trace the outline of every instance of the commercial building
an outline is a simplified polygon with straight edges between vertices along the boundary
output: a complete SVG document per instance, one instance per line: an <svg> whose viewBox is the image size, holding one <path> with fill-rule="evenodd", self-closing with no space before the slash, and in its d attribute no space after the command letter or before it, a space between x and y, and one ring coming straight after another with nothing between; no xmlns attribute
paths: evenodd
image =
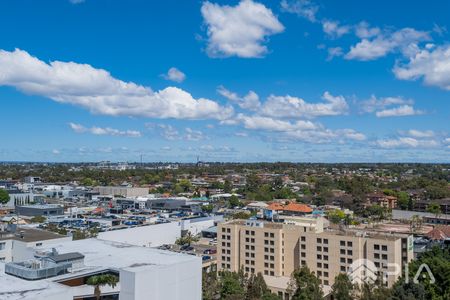
<svg viewBox="0 0 450 300"><path fill-rule="evenodd" d="M149 299L162 300L166 299L181 300L200 300L202 295L201 288L201 279L202 265L201 258L193 256L167 251L93 239L87 239L60 243L49 249L40 249L29 253L29 258L23 261L6 264L0 263L0 299L53 300L94 299L94 287L87 284L88 278L95 275L104 274L112 274L118 277L119 282L115 287L105 286L101 287L102 296L107 296L111 299L131 300L138 299Z"/></svg>
<svg viewBox="0 0 450 300"><path fill-rule="evenodd" d="M64 215L64 208L62 205L54 204L44 204L42 205L36 205L16 206L15 209L16 213L23 216L46 216L44 217L53 216Z"/></svg>
<svg viewBox="0 0 450 300"><path fill-rule="evenodd" d="M356 268L355 263L362 260L367 260L373 263L375 275L383 276L386 286L392 286L400 274L388 275L387 271L394 271L398 266L401 270L413 257L412 236L396 234L388 234L350 230L332 230L327 228L327 221L322 218L287 216L279 216L281 222L272 222L257 220L235 220L218 224L218 269L236 271L243 267L245 272L252 273L260 272L267 277L275 277L279 279L269 278L270 282L283 282L287 280L295 269L305 265L318 276L324 288L331 286L334 282L335 276L342 272L364 279L369 275ZM274 292L287 293L278 287L273 287Z"/></svg>
<svg viewBox="0 0 450 300"><path fill-rule="evenodd" d="M94 192L98 192L101 195L106 195L121 196L127 198L146 196L150 193L149 192L148 188L133 187L113 186L98 186L93 188Z"/></svg>

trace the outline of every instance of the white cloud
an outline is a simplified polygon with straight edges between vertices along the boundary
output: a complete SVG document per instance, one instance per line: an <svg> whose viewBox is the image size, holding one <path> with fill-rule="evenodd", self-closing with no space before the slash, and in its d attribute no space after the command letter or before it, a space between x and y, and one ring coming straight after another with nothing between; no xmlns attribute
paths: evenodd
<svg viewBox="0 0 450 300"><path fill-rule="evenodd" d="M246 96L241 97L222 86L219 86L217 90L218 93L229 100L238 104L242 109L253 110L257 110L260 106L259 96L254 92L253 91L249 91Z"/></svg>
<svg viewBox="0 0 450 300"><path fill-rule="evenodd" d="M365 135L352 129L341 129L333 130L325 128L323 125L309 121L300 120L295 122L291 122L268 117L256 116L248 116L241 114L239 114L236 119L247 129L252 130L271 132L277 133L275 139L285 141L301 141L309 143L328 143L334 140L345 141L343 140L361 141L366 139Z"/></svg>
<svg viewBox="0 0 450 300"><path fill-rule="evenodd" d="M59 153L61 152L57 149L53 149L52 152L52 154L57 155L61 154Z"/></svg>
<svg viewBox="0 0 450 300"><path fill-rule="evenodd" d="M398 137L400 138L387 139L377 140L374 144L382 148L430 148L438 146L438 142L434 140L423 140L410 137Z"/></svg>
<svg viewBox="0 0 450 300"><path fill-rule="evenodd" d="M147 87L130 82L126 82L116 79L108 72L102 69L97 69L89 65L70 62L55 61L48 64L30 55L24 51L17 49L12 52L0 50L0 85L12 86L24 93L46 97L58 102L70 104L86 108L92 113L117 116L121 115L139 117L189 119L227 119L233 114L233 109L229 107L223 107L216 102L205 98L194 99L187 91L174 87L169 87L156 92Z"/></svg>
<svg viewBox="0 0 450 300"><path fill-rule="evenodd" d="M338 57L343 55L343 51L341 47L331 47L327 49L328 54L327 59L329 61L333 59L334 57Z"/></svg>
<svg viewBox="0 0 450 300"><path fill-rule="evenodd" d="M333 38L338 38L345 34L346 34L350 31L351 27L347 25L340 25L338 21L333 21L327 20L322 22L322 28L325 33L329 36Z"/></svg>
<svg viewBox="0 0 450 300"><path fill-rule="evenodd" d="M248 137L248 133L246 132L235 132L235 134L233 135L240 137Z"/></svg>
<svg viewBox="0 0 450 300"><path fill-rule="evenodd" d="M140 131L132 130L127 130L123 131L116 129L108 127L104 128L95 126L88 128L80 124L74 123L69 123L69 125L74 132L79 133L90 133L96 135L105 135L116 136L137 137L141 137L141 133Z"/></svg>
<svg viewBox="0 0 450 300"><path fill-rule="evenodd" d="M373 37L378 35L382 32L381 31L378 27L370 27L370 26L367 22L363 21L356 25L355 28L355 32L356 36L362 39L365 39Z"/></svg>
<svg viewBox="0 0 450 300"><path fill-rule="evenodd" d="M408 63L403 65L398 64L394 67L393 72L398 79L405 80L416 80L422 78L424 83L431 86L437 86L446 90L450 90L450 45L446 45L435 48L434 50L428 49L421 50L411 57Z"/></svg>
<svg viewBox="0 0 450 300"><path fill-rule="evenodd" d="M263 105L261 109L261 114L273 117L280 117L297 118L304 117L309 118L323 116L333 116L345 114L348 112L348 104L343 96L332 96L329 92L325 92L322 97L326 102L322 103L308 103L304 100L300 98L289 96L276 96L272 95L268 97L268 99Z"/></svg>
<svg viewBox="0 0 450 300"><path fill-rule="evenodd" d="M376 112L376 116L379 117L394 117L405 116L420 115L425 113L421 110L417 110L413 107L409 105L403 105L401 106Z"/></svg>
<svg viewBox="0 0 450 300"><path fill-rule="evenodd" d="M263 44L267 41L268 36L282 32L284 28L272 11L262 4L249 0L242 0L237 6L221 5L213 3L207 1L202 4L201 11L207 30L208 41L207 50L208 55L212 57L223 57L236 56L245 58L258 57L264 56L268 51L267 47Z"/></svg>
<svg viewBox="0 0 450 300"><path fill-rule="evenodd" d="M172 125L164 124L159 124L155 125L159 128L160 134L161 136L167 140L176 140L180 139L180 135L178 130L173 127ZM149 127L151 126L146 126Z"/></svg>
<svg viewBox="0 0 450 300"><path fill-rule="evenodd" d="M178 69L174 67L172 67L168 70L167 74L163 74L161 75L164 79L173 81L179 83L183 82L185 80L186 76L185 74Z"/></svg>
<svg viewBox="0 0 450 300"><path fill-rule="evenodd" d="M290 1L286 0L282 0L281 3L281 7L283 11L296 14L301 17L305 18L310 21L313 22L317 22L316 15L319 9L319 7L311 1L307 0L296 0Z"/></svg>
<svg viewBox="0 0 450 300"><path fill-rule="evenodd" d="M196 130L194 130L190 128L185 128L185 134L184 138L189 141L197 141L205 139L205 137L202 131Z"/></svg>
<svg viewBox="0 0 450 300"><path fill-rule="evenodd" d="M387 32L380 33L371 38L367 37L363 38L360 42L350 48L350 50L344 57L349 60L353 59L365 61L372 60L385 56L390 53L397 51L399 51L406 55L410 54L413 52L417 51L417 43L430 40L429 32L419 31L412 28L404 28L393 33ZM366 35L372 36L376 33L368 31ZM364 36L364 32L360 30L358 34Z"/></svg>
<svg viewBox="0 0 450 300"><path fill-rule="evenodd" d="M369 100L361 101L359 104L360 107L362 112L369 113L376 112L374 111L380 110L393 105L413 105L414 101L411 99L405 99L402 97L392 97L378 98L374 95L372 95Z"/></svg>
<svg viewBox="0 0 450 300"><path fill-rule="evenodd" d="M415 138L430 138L436 135L435 134L432 130L419 131L421 130L419 130L411 129L407 131L403 131L399 132L403 135L408 136Z"/></svg>

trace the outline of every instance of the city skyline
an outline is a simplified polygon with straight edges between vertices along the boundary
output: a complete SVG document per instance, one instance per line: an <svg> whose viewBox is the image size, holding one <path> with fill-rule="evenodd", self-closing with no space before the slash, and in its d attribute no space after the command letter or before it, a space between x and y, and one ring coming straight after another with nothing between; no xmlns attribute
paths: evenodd
<svg viewBox="0 0 450 300"><path fill-rule="evenodd" d="M110 160L117 161L155 161L192 162L196 160L234 162L283 161L306 162L450 162L450 55L448 14L450 3L439 1L402 3L350 1L344 6L328 1L175 1L165 2L88 0L34 1L19 0L0 3L0 93L3 112L0 125L5 128L0 153L0 161L73 162Z"/></svg>

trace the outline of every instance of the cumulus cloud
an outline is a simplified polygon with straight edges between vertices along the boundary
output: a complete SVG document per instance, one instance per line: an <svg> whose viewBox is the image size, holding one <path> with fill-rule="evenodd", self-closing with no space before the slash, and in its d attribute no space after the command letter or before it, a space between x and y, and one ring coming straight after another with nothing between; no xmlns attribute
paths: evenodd
<svg viewBox="0 0 450 300"><path fill-rule="evenodd" d="M271 133L278 133L274 139L286 141L300 141L310 143L327 143L336 140L343 141L345 140L360 141L367 139L365 135L352 129L341 129L333 130L325 128L322 124L313 122L306 120L301 120L293 122L255 115L251 116L239 114L236 119L238 123L242 123L243 127L250 130L263 131Z"/></svg>
<svg viewBox="0 0 450 300"><path fill-rule="evenodd" d="M184 129L184 131L179 130L173 126L168 124L159 124L147 123L146 126L149 130L156 129L160 136L167 140L171 140L172 141L177 140L196 141L203 140L207 138L202 131L193 129L188 127Z"/></svg>
<svg viewBox="0 0 450 300"><path fill-rule="evenodd" d="M346 25L342 25L337 21L326 20L322 22L322 28L325 33L330 37L334 38L338 38L345 34L349 33L351 28L350 26Z"/></svg>
<svg viewBox="0 0 450 300"><path fill-rule="evenodd" d="M322 116L333 116L346 114L348 111L348 104L343 96L332 96L329 92L325 92L321 98L326 101L323 103L309 103L300 98L289 96L279 96L271 95L263 105L260 110L262 115L274 117L279 117L298 118L303 117L310 118Z"/></svg>
<svg viewBox="0 0 450 300"><path fill-rule="evenodd" d="M141 137L141 133L140 131L132 130L124 130L124 131L108 127L103 128L101 127L94 126L89 128L77 123L69 123L70 128L75 132L78 133L90 133L96 135L105 135L116 136L137 137Z"/></svg>
<svg viewBox="0 0 450 300"><path fill-rule="evenodd" d="M87 109L92 113L117 116L127 116L157 118L195 119L225 119L230 117L234 110L230 107L223 107L216 102L205 98L196 99L186 91L175 87L168 87L159 91L154 91L147 87L130 82L125 82L112 77L110 73L102 69L97 69L87 64L81 64L70 62L53 61L48 64L32 56L25 51L17 49L12 52L0 50L0 85L11 86L25 93L49 98L57 102L75 105Z"/></svg>
<svg viewBox="0 0 450 300"><path fill-rule="evenodd" d="M290 1L286 0L282 0L281 2L281 6L282 10L286 12L293 13L308 20L312 22L317 22L316 15L319 9L319 7L311 1L307 0L296 0Z"/></svg>
<svg viewBox="0 0 450 300"><path fill-rule="evenodd" d="M379 117L396 117L405 116L420 115L425 113L421 110L417 110L413 107L409 105L403 105L398 107L387 109L376 112L376 116Z"/></svg>
<svg viewBox="0 0 450 300"><path fill-rule="evenodd" d="M230 101L231 101L239 105L242 109L253 110L257 110L260 106L259 96L254 92L253 91L249 91L245 96L241 97L239 96L235 93L229 90L222 86L219 86L217 90L218 93Z"/></svg>
<svg viewBox="0 0 450 300"><path fill-rule="evenodd" d="M418 43L430 40L429 32L419 31L412 28L404 28L394 32L388 32L376 33L376 30L371 29L366 32L360 28L359 35L363 37L361 41L355 45L351 47L349 52L345 56L346 59L352 60L352 59L364 61L374 60L385 56L390 53L398 51L406 55L408 55L416 51Z"/></svg>
<svg viewBox="0 0 450 300"><path fill-rule="evenodd" d="M236 56L245 58L260 57L264 56L268 51L265 44L269 36L283 31L284 27L270 9L259 3L249 0L242 0L237 6L221 5L205 1L200 9L206 26L208 42L207 47L207 54L211 57L223 57Z"/></svg>
<svg viewBox="0 0 450 300"><path fill-rule="evenodd" d="M430 47L424 49L418 52L410 58L408 63L404 64L398 64L394 67L393 71L396 77L397 78L403 80L414 80L423 79L423 82L427 85L439 87L446 90L450 90L450 44L434 48Z"/></svg>
<svg viewBox="0 0 450 300"><path fill-rule="evenodd" d="M399 138L387 139L378 140L374 143L378 146L382 148L429 148L438 146L438 142L434 140L423 140L410 137L397 137Z"/></svg>
<svg viewBox="0 0 450 300"><path fill-rule="evenodd" d="M180 83L184 81L186 77L186 75L178 69L174 67L172 67L168 70L167 74L163 74L161 75L164 79Z"/></svg>
<svg viewBox="0 0 450 300"><path fill-rule="evenodd" d="M372 113L378 110L384 109L387 107L394 105L412 105L414 104L414 100L410 99L405 99L402 97L390 97L378 98L374 95L373 95L367 100L361 101L359 104L360 107L362 112L368 113Z"/></svg>
<svg viewBox="0 0 450 300"><path fill-rule="evenodd" d="M408 136L415 138L430 138L435 136L435 135L434 131L430 130L425 130L423 131L414 129L410 129L410 130L399 132L403 135Z"/></svg>
<svg viewBox="0 0 450 300"><path fill-rule="evenodd" d="M376 27L370 27L369 23L368 23L364 21L361 22L355 26L355 32L356 36L362 39L365 39L370 38L379 35L381 32L380 28Z"/></svg>
<svg viewBox="0 0 450 300"><path fill-rule="evenodd" d="M327 59L329 61L333 59L334 57L338 57L343 55L343 49L340 47L331 47L327 49L328 54Z"/></svg>

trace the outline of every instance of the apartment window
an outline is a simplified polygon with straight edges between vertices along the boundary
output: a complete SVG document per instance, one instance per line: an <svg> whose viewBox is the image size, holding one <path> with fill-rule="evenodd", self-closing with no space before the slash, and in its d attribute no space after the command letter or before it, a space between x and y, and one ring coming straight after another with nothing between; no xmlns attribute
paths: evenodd
<svg viewBox="0 0 450 300"><path fill-rule="evenodd" d="M380 245L376 244L374 246L374 250L379 250L380 249Z"/></svg>
<svg viewBox="0 0 450 300"><path fill-rule="evenodd" d="M4 250L6 247L6 242L2 242L1 244L0 242L0 250Z"/></svg>
<svg viewBox="0 0 450 300"><path fill-rule="evenodd" d="M229 250L227 250L227 254L231 254L231 251Z"/></svg>
<svg viewBox="0 0 450 300"><path fill-rule="evenodd" d="M326 262L324 265L325 270L326 269L330 268L329 267L329 266Z"/></svg>
<svg viewBox="0 0 450 300"><path fill-rule="evenodd" d="M255 239L253 238L251 238L251 243L255 243Z"/></svg>
<svg viewBox="0 0 450 300"><path fill-rule="evenodd" d="M378 262L374 262L375 265L378 269L380 267L380 263Z"/></svg>
<svg viewBox="0 0 450 300"><path fill-rule="evenodd" d="M387 246L385 245L382 246L382 251L387 251Z"/></svg>
<svg viewBox="0 0 450 300"><path fill-rule="evenodd" d="M346 267L345 266L341 266L340 269L341 272L346 272Z"/></svg>
<svg viewBox="0 0 450 300"><path fill-rule="evenodd" d="M273 238L274 238L274 233L270 233L270 237Z"/></svg>
<svg viewBox="0 0 450 300"><path fill-rule="evenodd" d="M301 265L305 265L306 267L306 261L305 260L301 260Z"/></svg>
<svg viewBox="0 0 450 300"><path fill-rule="evenodd" d="M246 250L249 250L250 248L249 244L248 246L247 244L245 247Z"/></svg>
<svg viewBox="0 0 450 300"><path fill-rule="evenodd" d="M249 270L249 267L245 267L245 271L248 272L249 272L250 268Z"/></svg>
<svg viewBox="0 0 450 300"><path fill-rule="evenodd" d="M340 246L345 246L345 241L340 241Z"/></svg>
<svg viewBox="0 0 450 300"><path fill-rule="evenodd" d="M245 232L246 235L249 235L250 233L247 229Z"/></svg>
<svg viewBox="0 0 450 300"><path fill-rule="evenodd" d="M274 268L274 264L271 263L270 266L270 268L274 269L272 268Z"/></svg>
<svg viewBox="0 0 450 300"><path fill-rule="evenodd" d="M227 233L230 233L231 231L231 229L229 228L227 228Z"/></svg>
<svg viewBox="0 0 450 300"><path fill-rule="evenodd" d="M328 260L328 255L324 255L324 260Z"/></svg>
<svg viewBox="0 0 450 300"><path fill-rule="evenodd" d="M317 271L317 273L318 277L322 276L322 272L321 271Z"/></svg>
<svg viewBox="0 0 450 300"><path fill-rule="evenodd" d="M254 236L255 235L255 231L251 231L251 235Z"/></svg>
<svg viewBox="0 0 450 300"><path fill-rule="evenodd" d="M264 263L264 267L267 268L268 268L269 264L268 263Z"/></svg>
<svg viewBox="0 0 450 300"><path fill-rule="evenodd" d="M268 270L264 270L264 275L268 275L269 274Z"/></svg>
<svg viewBox="0 0 450 300"><path fill-rule="evenodd" d="M265 252L269 252L269 248L265 247L264 250Z"/></svg>
<svg viewBox="0 0 450 300"><path fill-rule="evenodd" d="M350 241L348 241L347 244L348 247L352 247L352 242Z"/></svg>
<svg viewBox="0 0 450 300"><path fill-rule="evenodd" d="M226 235L222 235L222 239L226 240L224 239L226 239Z"/></svg>
<svg viewBox="0 0 450 300"><path fill-rule="evenodd" d="M327 280L322 281L324 282L324 285L329 285L329 281Z"/></svg>
<svg viewBox="0 0 450 300"><path fill-rule="evenodd" d="M274 253L274 248L271 248L270 251L270 253Z"/></svg>
<svg viewBox="0 0 450 300"><path fill-rule="evenodd" d="M324 247L323 250L324 252L328 252L328 247Z"/></svg>
<svg viewBox="0 0 450 300"><path fill-rule="evenodd" d="M301 252L301 257L306 257L306 256L305 252Z"/></svg>
<svg viewBox="0 0 450 300"><path fill-rule="evenodd" d="M222 246L225 247L226 245L226 243L224 242L222 242Z"/></svg>
<svg viewBox="0 0 450 300"><path fill-rule="evenodd" d="M382 254L382 258L383 260L387 260L388 258L387 254Z"/></svg>
<svg viewBox="0 0 450 300"><path fill-rule="evenodd" d="M301 249L306 249L306 245L305 244L301 244Z"/></svg>
<svg viewBox="0 0 450 300"><path fill-rule="evenodd" d="M328 239L324 239L323 242L324 244L328 244Z"/></svg>
<svg viewBox="0 0 450 300"><path fill-rule="evenodd" d="M352 250L347 250L347 254L349 255L353 255L353 254Z"/></svg>
<svg viewBox="0 0 450 300"><path fill-rule="evenodd" d="M264 234L265 237L268 237L269 235L268 231L267 233L266 231Z"/></svg>
<svg viewBox="0 0 450 300"><path fill-rule="evenodd" d="M380 254L378 253L374 253L374 257L375 259L379 259L380 258Z"/></svg>
<svg viewBox="0 0 450 300"><path fill-rule="evenodd" d="M329 275L329 273L328 272L324 272L324 277L328 277Z"/></svg>
<svg viewBox="0 0 450 300"><path fill-rule="evenodd" d="M251 239L247 238L245 240L247 243L251 241L249 240Z"/></svg>
<svg viewBox="0 0 450 300"><path fill-rule="evenodd" d="M272 261L276 260L274 258L274 256L270 256L270 260Z"/></svg>
<svg viewBox="0 0 450 300"><path fill-rule="evenodd" d="M350 258L346 261L350 264L352 264L353 260Z"/></svg>
<svg viewBox="0 0 450 300"><path fill-rule="evenodd" d="M226 268L226 266L223 262L221 266L223 267L221 268Z"/></svg>
<svg viewBox="0 0 450 300"><path fill-rule="evenodd" d="M245 264L249 264L250 263L249 260L245 260Z"/></svg>
<svg viewBox="0 0 450 300"><path fill-rule="evenodd" d="M224 256L222 256L222 260L225 261L226 261L226 257Z"/></svg>
<svg viewBox="0 0 450 300"><path fill-rule="evenodd" d="M270 271L270 276L274 276L274 271Z"/></svg>
<svg viewBox="0 0 450 300"><path fill-rule="evenodd" d="M245 253L245 257L249 257L250 255L250 253L246 252Z"/></svg>
<svg viewBox="0 0 450 300"><path fill-rule="evenodd" d="M272 245L274 245L274 241L271 240L270 243L270 245L274 246Z"/></svg>
<svg viewBox="0 0 450 300"><path fill-rule="evenodd" d="M254 258L255 257L255 253L251 253L251 257Z"/></svg>
<svg viewBox="0 0 450 300"><path fill-rule="evenodd" d="M345 263L346 261L347 260L343 257L341 257L340 260L341 263Z"/></svg>
<svg viewBox="0 0 450 300"><path fill-rule="evenodd" d="M269 241L268 240L264 240L264 244L267 245L269 244Z"/></svg>
<svg viewBox="0 0 450 300"><path fill-rule="evenodd" d="M251 250L255 250L255 246L252 245L251 248Z"/></svg>
<svg viewBox="0 0 450 300"><path fill-rule="evenodd" d="M317 251L322 251L322 247L321 246L317 246Z"/></svg>
<svg viewBox="0 0 450 300"><path fill-rule="evenodd" d="M252 261L250 262L253 267L255 265L255 261Z"/></svg>
<svg viewBox="0 0 450 300"><path fill-rule="evenodd" d="M321 238L317 238L317 243L322 243L322 239Z"/></svg>
<svg viewBox="0 0 450 300"><path fill-rule="evenodd" d="M322 259L322 255L318 254L317 257L317 259Z"/></svg>
<svg viewBox="0 0 450 300"><path fill-rule="evenodd" d="M345 253L345 249L340 249L340 253L341 255L345 255L346 251Z"/></svg>
<svg viewBox="0 0 450 300"><path fill-rule="evenodd" d="M306 238L303 236L301 236L301 240L302 242L306 241Z"/></svg>
<svg viewBox="0 0 450 300"><path fill-rule="evenodd" d="M224 249L222 249L222 253L225 254L226 252L226 250Z"/></svg>
<svg viewBox="0 0 450 300"><path fill-rule="evenodd" d="M227 260L228 262L232 260L231 259L230 257L227 257Z"/></svg>
<svg viewBox="0 0 450 300"><path fill-rule="evenodd" d="M322 263L318 262L317 265L318 268L321 268L322 267Z"/></svg>
<svg viewBox="0 0 450 300"><path fill-rule="evenodd" d="M264 259L267 260L269 259L269 256L268 255L264 255Z"/></svg>
<svg viewBox="0 0 450 300"><path fill-rule="evenodd" d="M225 232L225 228L222 228L222 232L224 233Z"/></svg>

